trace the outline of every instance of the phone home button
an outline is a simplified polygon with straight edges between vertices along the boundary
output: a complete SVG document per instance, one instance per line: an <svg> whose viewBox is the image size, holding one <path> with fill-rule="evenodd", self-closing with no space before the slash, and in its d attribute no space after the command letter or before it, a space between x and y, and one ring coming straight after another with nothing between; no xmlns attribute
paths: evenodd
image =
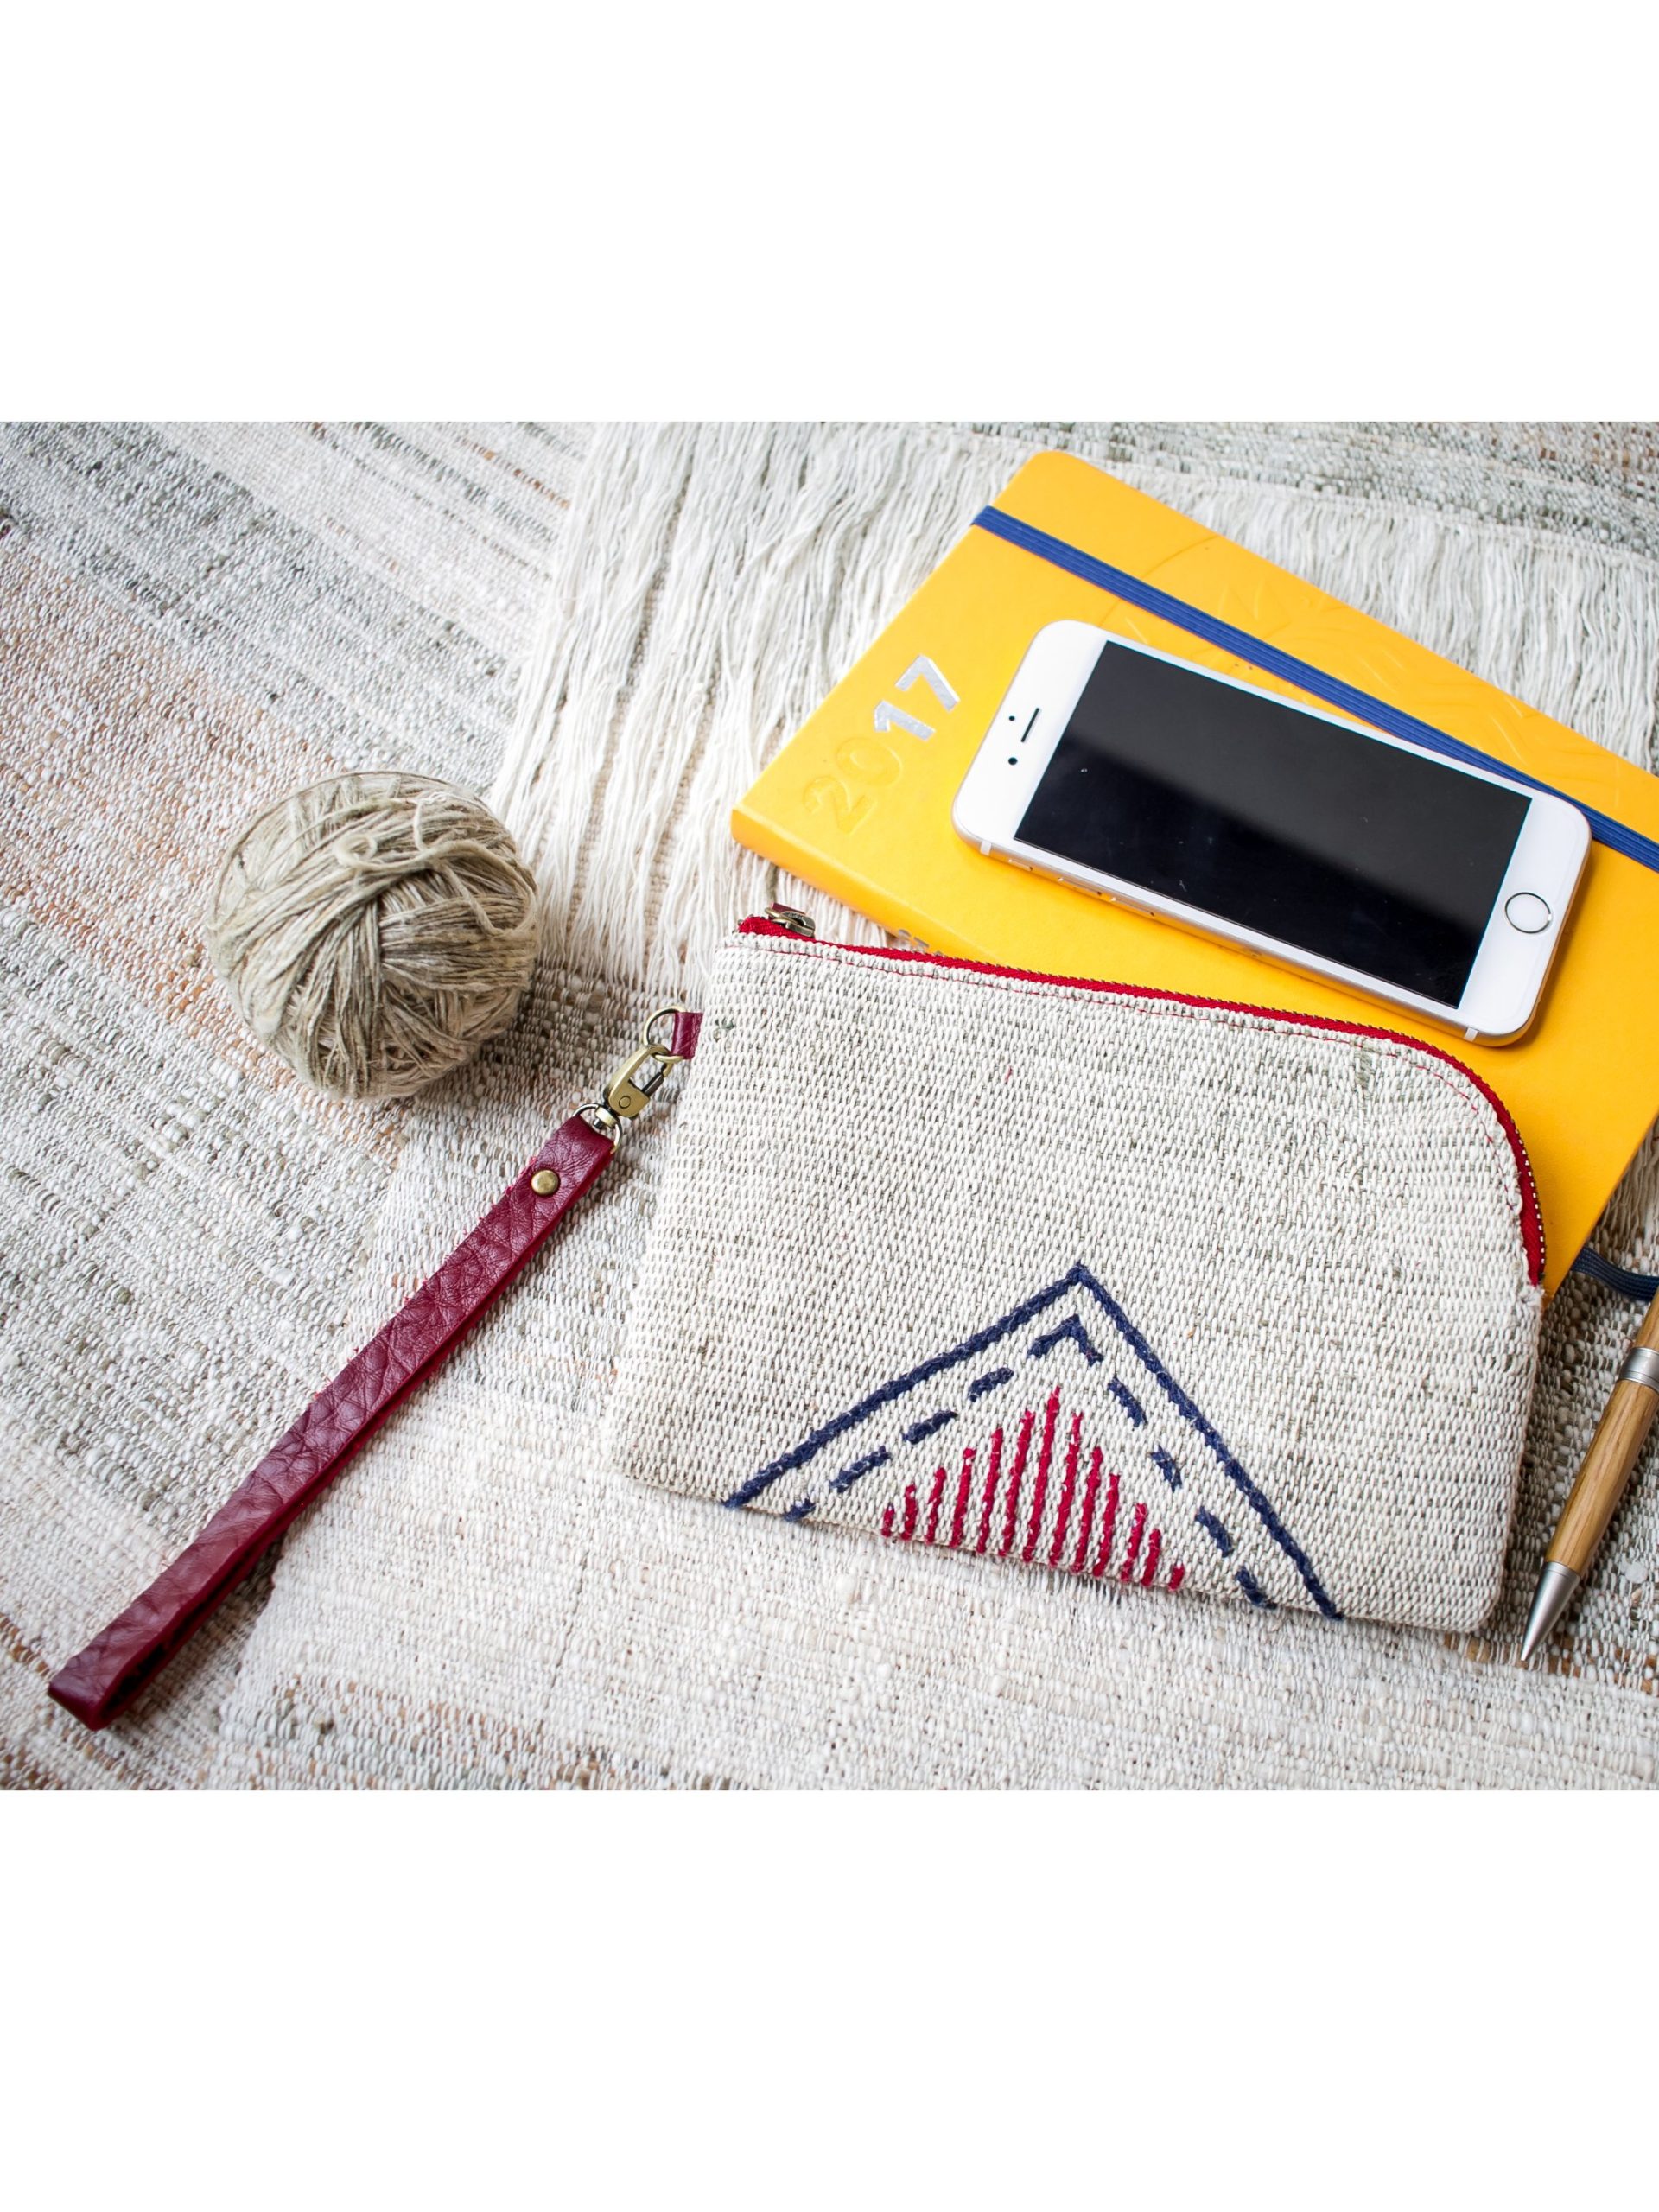
<svg viewBox="0 0 1659 2212"><path fill-rule="evenodd" d="M1535 894L1522 892L1514 894L1506 900L1504 910L1507 919L1517 931L1526 934L1536 934L1547 929L1552 918L1551 909L1542 899Z"/></svg>

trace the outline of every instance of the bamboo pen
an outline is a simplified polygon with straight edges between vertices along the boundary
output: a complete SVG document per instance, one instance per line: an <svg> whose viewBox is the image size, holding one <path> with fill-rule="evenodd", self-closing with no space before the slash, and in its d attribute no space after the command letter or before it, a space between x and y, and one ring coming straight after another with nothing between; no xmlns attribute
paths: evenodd
<svg viewBox="0 0 1659 2212"><path fill-rule="evenodd" d="M1520 1660L1528 1662L1571 1601L1628 1484L1633 1467L1659 1409L1659 1296L1655 1296L1630 1349L1586 1455L1546 1555L1523 1638Z"/></svg>

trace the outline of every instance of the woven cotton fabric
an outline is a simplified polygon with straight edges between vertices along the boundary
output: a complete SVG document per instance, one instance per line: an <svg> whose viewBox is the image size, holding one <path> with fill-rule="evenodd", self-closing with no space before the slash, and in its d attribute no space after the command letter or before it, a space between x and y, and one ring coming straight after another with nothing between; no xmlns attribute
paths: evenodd
<svg viewBox="0 0 1659 2212"><path fill-rule="evenodd" d="M1527 1241L1527 1172L1494 1105L1463 1070L1405 1041L1141 994L1112 993L768 936L741 935L721 950L657 1218L652 1269L637 1296L604 1456L612 1470L793 1521L1124 1585L1470 1631L1496 1602L1535 1369L1541 1303ZM773 1070L789 1072L789 1142L778 1144Z"/></svg>

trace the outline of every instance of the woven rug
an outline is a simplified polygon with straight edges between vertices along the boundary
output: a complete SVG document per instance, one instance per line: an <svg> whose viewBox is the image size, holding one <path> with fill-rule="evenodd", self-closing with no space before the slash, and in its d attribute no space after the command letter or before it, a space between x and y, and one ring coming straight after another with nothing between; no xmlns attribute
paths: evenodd
<svg viewBox="0 0 1659 2212"><path fill-rule="evenodd" d="M142 1719L95 1738L61 1722L42 1691L53 1666L154 1575L345 1356L349 1291L404 1141L398 1109L345 1109L315 1099L250 1040L205 968L200 925L218 854L257 804L339 766L400 764L483 785L499 766L531 631L545 594L579 449L575 435L500 426L9 426L0 430L0 1149L7 1202L0 1217L0 1775L21 1784L186 1784L203 1779L238 1654L270 1584L268 1570L213 1622L193 1659Z"/></svg>
<svg viewBox="0 0 1659 2212"><path fill-rule="evenodd" d="M995 425L915 427L29 429L0 433L0 630L8 645L0 1135L7 1174L0 1468L0 1760L15 1786L504 1786L1631 1785L1654 1778L1659 1482L1647 1460L1549 1669L1523 1675L1511 1663L1535 1563L1623 1350L1631 1310L1575 1281L1554 1303L1503 1602L1483 1637L1465 1640L1256 1614L818 1539L597 1475L592 1451L673 1124L671 1107L639 1128L603 1192L289 1538L280 1558L125 1720L92 1739L43 1699L46 1674L156 1571L302 1401L461 1231L663 992L690 984L721 928L782 891L842 935L874 935L730 845L730 802L1030 449L1064 443L1420 638L1632 759L1648 759L1659 674L1659 458L1640 432L1613 427ZM255 801L331 767L396 762L493 787L549 893L548 948L524 1020L475 1069L402 1108L327 1107L253 1050L202 971L195 924L218 849ZM1659 1166L1650 1147L1620 1191L1598 1242L1615 1258L1651 1265L1659 1235Z"/></svg>

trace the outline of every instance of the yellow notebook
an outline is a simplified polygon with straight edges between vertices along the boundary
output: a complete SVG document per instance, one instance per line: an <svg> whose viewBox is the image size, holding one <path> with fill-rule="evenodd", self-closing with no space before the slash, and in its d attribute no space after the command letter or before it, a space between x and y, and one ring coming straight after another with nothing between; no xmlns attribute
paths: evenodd
<svg viewBox="0 0 1659 2212"><path fill-rule="evenodd" d="M1327 1015L1410 1033L1452 1052L1488 1082L1516 1122L1532 1161L1547 1232L1547 1287L1560 1283L1659 1109L1659 1034L1648 980L1659 939L1659 872L1598 842L1592 845L1577 906L1537 1020L1523 1040L1504 1047L1472 1044L1433 1024L982 857L956 836L949 818L952 798L1030 640L1046 622L1077 618L1300 700L1306 693L988 530L973 527L747 794L732 817L738 840L893 930L951 955ZM1045 453L1027 462L995 503L1000 512L1129 574L1530 776L1649 837L1659 837L1659 780L1347 605L1073 456Z"/></svg>

